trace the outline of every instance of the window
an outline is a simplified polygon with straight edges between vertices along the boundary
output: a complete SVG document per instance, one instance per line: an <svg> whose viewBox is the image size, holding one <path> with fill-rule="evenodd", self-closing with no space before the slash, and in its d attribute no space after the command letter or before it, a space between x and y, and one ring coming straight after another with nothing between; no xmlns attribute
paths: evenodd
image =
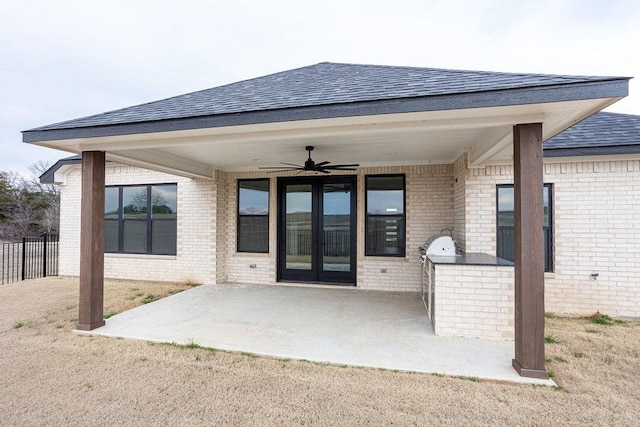
<svg viewBox="0 0 640 427"><path fill-rule="evenodd" d="M498 208L497 217L497 256L510 261L514 261L514 245L515 241L514 218L514 185L499 185L497 188L497 204ZM553 271L553 247L552 218L552 188L551 184L545 184L543 188L544 218L543 230L544 234L545 270L547 272Z"/></svg>
<svg viewBox="0 0 640 427"><path fill-rule="evenodd" d="M176 255L177 227L177 184L160 184L158 185L114 186L105 187L105 253L126 253Z"/></svg>
<svg viewBox="0 0 640 427"><path fill-rule="evenodd" d="M405 256L405 175L374 175L365 177L366 197L366 221L365 256Z"/></svg>
<svg viewBox="0 0 640 427"><path fill-rule="evenodd" d="M255 180L238 180L238 187L237 231L237 252L243 252L266 253L269 251L269 187L270 183L269 179L257 179Z"/></svg>

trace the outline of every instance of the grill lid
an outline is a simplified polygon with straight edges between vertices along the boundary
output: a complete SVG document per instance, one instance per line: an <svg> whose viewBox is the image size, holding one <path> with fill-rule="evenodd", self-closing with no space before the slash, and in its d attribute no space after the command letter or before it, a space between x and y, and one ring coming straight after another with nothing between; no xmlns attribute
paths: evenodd
<svg viewBox="0 0 640 427"><path fill-rule="evenodd" d="M454 241L451 237L447 236L439 236L432 241L426 248L426 255L456 256L456 246Z"/></svg>

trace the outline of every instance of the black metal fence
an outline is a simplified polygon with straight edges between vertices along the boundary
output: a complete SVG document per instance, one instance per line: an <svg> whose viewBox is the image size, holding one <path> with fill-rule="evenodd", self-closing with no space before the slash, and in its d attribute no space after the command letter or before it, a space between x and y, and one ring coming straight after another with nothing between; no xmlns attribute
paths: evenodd
<svg viewBox="0 0 640 427"><path fill-rule="evenodd" d="M22 280L58 275L59 243L59 234L46 233L38 237L23 237L22 242L8 243L0 244L0 285L14 282Z"/></svg>

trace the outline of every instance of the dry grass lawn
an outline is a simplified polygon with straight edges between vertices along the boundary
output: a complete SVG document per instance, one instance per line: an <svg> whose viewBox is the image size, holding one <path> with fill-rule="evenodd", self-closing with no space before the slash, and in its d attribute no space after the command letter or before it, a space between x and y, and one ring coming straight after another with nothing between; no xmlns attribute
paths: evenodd
<svg viewBox="0 0 640 427"><path fill-rule="evenodd" d="M601 425L640 426L640 322L594 324L588 319L548 319L546 335L556 342L547 344L548 366L560 388L503 384L429 375L324 365L298 361L273 359L219 351L100 337L83 337L71 333L77 319L77 279L49 278L0 286L0 424L12 426L51 425L475 425ZM188 285L119 281L108 281L105 285L105 311L119 312L139 305L150 294L161 297L186 289Z"/></svg>

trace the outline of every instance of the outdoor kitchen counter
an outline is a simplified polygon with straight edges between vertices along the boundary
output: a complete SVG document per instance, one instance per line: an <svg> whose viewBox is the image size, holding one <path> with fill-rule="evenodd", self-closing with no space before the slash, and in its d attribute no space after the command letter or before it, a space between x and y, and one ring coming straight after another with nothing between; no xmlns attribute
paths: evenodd
<svg viewBox="0 0 640 427"><path fill-rule="evenodd" d="M427 255L427 262L423 271L423 282L422 297L436 335L447 336L458 336L502 340L512 340L514 335L514 266L512 262L484 253L463 253L455 256Z"/></svg>
<svg viewBox="0 0 640 427"><path fill-rule="evenodd" d="M451 256L427 255L428 259L434 264L438 265L440 264L457 265L480 266L514 266L513 262L484 253L462 253L462 254Z"/></svg>

